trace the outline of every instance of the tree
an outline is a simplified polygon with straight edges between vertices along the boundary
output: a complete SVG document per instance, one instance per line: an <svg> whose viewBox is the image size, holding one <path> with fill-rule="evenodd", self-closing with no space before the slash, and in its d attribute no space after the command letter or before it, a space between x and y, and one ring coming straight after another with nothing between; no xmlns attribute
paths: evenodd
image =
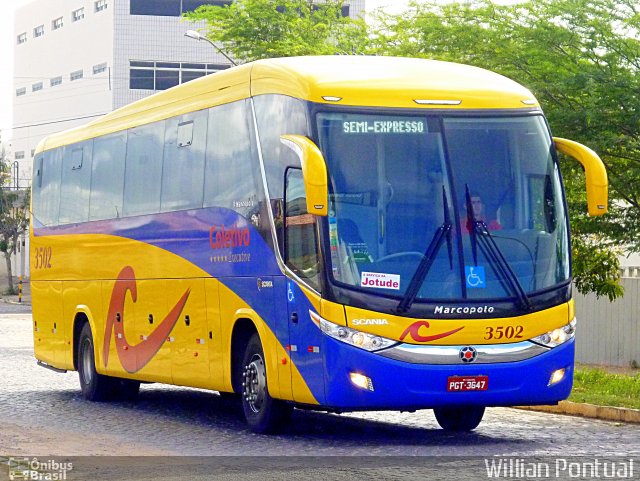
<svg viewBox="0 0 640 481"><path fill-rule="evenodd" d="M8 293L15 294L15 289L13 281L12 265L11 261L12 257L17 251L21 236L25 233L29 223L30 190L19 191L10 189L6 184L10 177L10 162L6 154L6 149L0 144L0 250L4 255L7 269Z"/></svg>
<svg viewBox="0 0 640 481"><path fill-rule="evenodd" d="M357 54L365 52L369 42L366 25L363 19L354 19L342 16L343 0L329 0L316 4L307 0L236 0L229 5L221 6L204 5L184 16L191 21L204 21L208 23L207 37L240 62L245 62L266 58L305 55Z"/></svg>
<svg viewBox="0 0 640 481"><path fill-rule="evenodd" d="M561 158L561 168L567 189L572 229L575 285L582 292L592 291L612 299L623 294L619 282L619 264L616 256L621 246L640 253L640 74L640 6L636 0L538 0L507 6L497 6L486 0L472 0L464 3L440 4L434 2L414 3L412 10L397 16L378 15L377 49L387 54L432 58L470 64L498 72L525 85L537 96L544 108L554 135L574 139L587 145L600 154L607 167L610 184L610 212L603 218L587 218L582 168L572 160Z"/></svg>

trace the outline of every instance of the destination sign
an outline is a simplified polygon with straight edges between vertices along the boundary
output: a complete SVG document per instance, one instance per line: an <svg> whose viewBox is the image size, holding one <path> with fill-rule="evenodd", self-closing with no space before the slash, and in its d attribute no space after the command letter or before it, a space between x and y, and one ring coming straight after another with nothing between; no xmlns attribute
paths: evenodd
<svg viewBox="0 0 640 481"><path fill-rule="evenodd" d="M343 133L348 134L417 134L427 132L426 124L426 120L376 120L368 121L347 121L343 122Z"/></svg>

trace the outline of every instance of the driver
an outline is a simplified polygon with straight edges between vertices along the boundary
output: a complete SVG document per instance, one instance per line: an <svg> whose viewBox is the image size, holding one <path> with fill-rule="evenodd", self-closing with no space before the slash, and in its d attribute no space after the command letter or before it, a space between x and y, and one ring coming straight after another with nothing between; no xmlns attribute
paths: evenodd
<svg viewBox="0 0 640 481"><path fill-rule="evenodd" d="M502 227L498 220L494 218L487 221L485 206L481 198L478 194L472 194L470 197L473 216L474 220L484 222L488 230L502 230ZM461 231L464 233L469 233L472 227L468 224L466 212L467 205L465 201L463 207L465 214L460 223L461 225Z"/></svg>

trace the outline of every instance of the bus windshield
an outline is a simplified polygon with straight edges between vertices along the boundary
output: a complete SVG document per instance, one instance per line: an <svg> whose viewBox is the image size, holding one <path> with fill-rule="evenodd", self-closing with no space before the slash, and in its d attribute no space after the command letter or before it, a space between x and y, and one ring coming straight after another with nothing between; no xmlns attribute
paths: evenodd
<svg viewBox="0 0 640 481"><path fill-rule="evenodd" d="M528 295L565 283L569 278L569 249L567 221L558 168L551 154L551 140L543 117L539 115L480 117L436 116L419 113L413 115L331 112L317 113L319 144L327 163L330 184L328 230L330 279L341 286L399 298L407 304L406 296L418 301L518 299L528 304Z"/></svg>

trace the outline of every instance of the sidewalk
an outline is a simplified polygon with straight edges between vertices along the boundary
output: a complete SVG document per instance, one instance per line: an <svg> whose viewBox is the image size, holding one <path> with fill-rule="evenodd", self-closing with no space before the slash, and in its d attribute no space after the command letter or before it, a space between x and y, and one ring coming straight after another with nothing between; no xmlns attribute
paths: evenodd
<svg viewBox="0 0 640 481"><path fill-rule="evenodd" d="M22 293L21 300L19 294L11 295L4 294L8 288L8 282L5 275L0 280L0 295L2 302L14 304L18 304L31 305L31 296L29 279L23 280L22 287ZM18 290L19 283L19 279L16 277L14 277L14 288Z"/></svg>

